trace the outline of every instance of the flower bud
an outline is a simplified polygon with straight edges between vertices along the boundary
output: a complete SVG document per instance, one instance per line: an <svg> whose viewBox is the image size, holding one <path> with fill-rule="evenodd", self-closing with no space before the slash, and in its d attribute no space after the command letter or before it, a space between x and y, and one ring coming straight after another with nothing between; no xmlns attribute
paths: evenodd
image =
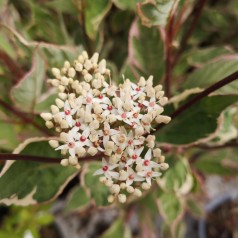
<svg viewBox="0 0 238 238"><path fill-rule="evenodd" d="M95 52L91 58L91 62L94 64L97 64L99 57L99 55L96 51L96 54Z"/></svg>
<svg viewBox="0 0 238 238"><path fill-rule="evenodd" d="M124 181L125 180L127 179L128 175L126 171L124 170L120 170L119 175L119 179Z"/></svg>
<svg viewBox="0 0 238 238"><path fill-rule="evenodd" d="M125 189L126 187L126 183L121 183L120 186L121 189Z"/></svg>
<svg viewBox="0 0 238 238"><path fill-rule="evenodd" d="M70 78L74 78L74 77L76 73L75 69L72 67L68 69L68 75Z"/></svg>
<svg viewBox="0 0 238 238"><path fill-rule="evenodd" d="M138 84L138 86L143 87L146 85L146 82L144 77L140 77Z"/></svg>
<svg viewBox="0 0 238 238"><path fill-rule="evenodd" d="M60 70L57 68L52 68L52 74L57 78L59 78L61 74Z"/></svg>
<svg viewBox="0 0 238 238"><path fill-rule="evenodd" d="M106 60L104 59L102 60L101 60L98 66L98 72L102 74L104 74L106 70Z"/></svg>
<svg viewBox="0 0 238 238"><path fill-rule="evenodd" d="M49 121L52 120L53 117L51 113L41 113L40 115L45 121Z"/></svg>
<svg viewBox="0 0 238 238"><path fill-rule="evenodd" d="M67 129L69 127L67 121L66 120L62 120L60 123L60 127L63 129Z"/></svg>
<svg viewBox="0 0 238 238"><path fill-rule="evenodd" d="M85 148L81 147L77 147L76 149L76 153L78 156L79 157L83 157L84 156L86 152Z"/></svg>
<svg viewBox="0 0 238 238"><path fill-rule="evenodd" d="M110 188L110 192L116 194L118 194L120 191L120 186L117 184L113 184Z"/></svg>
<svg viewBox="0 0 238 238"><path fill-rule="evenodd" d="M135 190L132 186L128 186L126 190L127 190L128 193L134 193Z"/></svg>
<svg viewBox="0 0 238 238"><path fill-rule="evenodd" d="M112 195L109 195L107 200L108 200L109 203L113 203L115 199L116 198Z"/></svg>
<svg viewBox="0 0 238 238"><path fill-rule="evenodd" d="M67 94L65 93L59 93L58 95L60 99L65 100L67 99Z"/></svg>
<svg viewBox="0 0 238 238"><path fill-rule="evenodd" d="M144 128L142 127L137 127L135 130L135 136L138 137L143 135L144 133Z"/></svg>
<svg viewBox="0 0 238 238"><path fill-rule="evenodd" d="M136 188L134 191L134 195L138 197L141 197L142 195L142 194L141 190L140 190Z"/></svg>
<svg viewBox="0 0 238 238"><path fill-rule="evenodd" d="M113 181L110 179L108 179L105 183L105 184L107 187L111 187L113 185Z"/></svg>
<svg viewBox="0 0 238 238"><path fill-rule="evenodd" d="M59 146L59 142L56 140L50 140L49 143L52 148L55 148Z"/></svg>
<svg viewBox="0 0 238 238"><path fill-rule="evenodd" d="M76 63L75 67L76 71L77 71L81 72L83 69L83 65L80 63Z"/></svg>
<svg viewBox="0 0 238 238"><path fill-rule="evenodd" d="M57 108L63 108L64 107L64 103L61 99L57 98L55 101L57 106L59 107Z"/></svg>
<svg viewBox="0 0 238 238"><path fill-rule="evenodd" d="M61 79L61 81L62 85L67 86L69 83L69 78L65 77L64 75Z"/></svg>
<svg viewBox="0 0 238 238"><path fill-rule="evenodd" d="M168 99L167 97L164 97L160 99L159 102L163 107L166 103L167 105Z"/></svg>
<svg viewBox="0 0 238 238"><path fill-rule="evenodd" d="M162 115L160 115L156 117L155 121L158 123L163 123L167 124L171 121L171 117Z"/></svg>
<svg viewBox="0 0 238 238"><path fill-rule="evenodd" d="M51 110L53 114L57 114L59 112L59 108L57 106L53 105L51 105Z"/></svg>
<svg viewBox="0 0 238 238"><path fill-rule="evenodd" d="M124 194L119 194L118 197L118 201L121 203L125 203L126 201L126 195Z"/></svg>
<svg viewBox="0 0 238 238"><path fill-rule="evenodd" d="M104 184L105 184L105 183L107 180L107 178L103 176L102 175L99 179L99 181Z"/></svg>
<svg viewBox="0 0 238 238"><path fill-rule="evenodd" d="M91 61L90 60L86 60L84 64L84 66L86 70L90 70L93 66Z"/></svg>
<svg viewBox="0 0 238 238"><path fill-rule="evenodd" d="M63 93L65 91L65 87L63 85L59 85L58 88L59 92Z"/></svg>
<svg viewBox="0 0 238 238"><path fill-rule="evenodd" d="M45 124L48 129L50 129L54 127L54 125L52 121L46 121L46 123Z"/></svg>
<svg viewBox="0 0 238 238"><path fill-rule="evenodd" d="M92 75L88 73L88 74L85 75L84 78L86 82L90 82L92 79L93 78Z"/></svg>
<svg viewBox="0 0 238 238"><path fill-rule="evenodd" d="M144 184L143 182L141 186L142 188L142 189L146 190L150 189L151 185L149 184L144 182Z"/></svg>
<svg viewBox="0 0 238 238"><path fill-rule="evenodd" d="M165 156L160 156L158 160L159 163L163 163L165 160Z"/></svg>
<svg viewBox="0 0 238 238"><path fill-rule="evenodd" d="M157 158L161 156L161 150L158 148L157 148L153 150L153 156Z"/></svg>
<svg viewBox="0 0 238 238"><path fill-rule="evenodd" d="M160 165L160 169L163 171L167 170L169 167L170 166L166 163L161 163Z"/></svg>
<svg viewBox="0 0 238 238"><path fill-rule="evenodd" d="M89 154L92 156L95 156L93 155L97 154L98 150L94 147L90 147L87 152Z"/></svg>
<svg viewBox="0 0 238 238"><path fill-rule="evenodd" d="M98 129L100 125L99 126L99 121L97 120L93 120L89 125L90 129L94 129L94 130Z"/></svg>
<svg viewBox="0 0 238 238"><path fill-rule="evenodd" d="M68 160L71 165L77 165L78 164L78 160L77 157L70 156Z"/></svg>
<svg viewBox="0 0 238 238"><path fill-rule="evenodd" d="M60 163L61 165L65 167L69 165L69 160L67 159L62 159Z"/></svg>

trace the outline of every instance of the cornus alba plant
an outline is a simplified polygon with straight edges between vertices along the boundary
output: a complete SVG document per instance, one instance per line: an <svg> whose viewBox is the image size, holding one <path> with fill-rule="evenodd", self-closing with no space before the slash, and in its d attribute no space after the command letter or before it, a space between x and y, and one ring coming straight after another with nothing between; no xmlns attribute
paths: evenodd
<svg viewBox="0 0 238 238"><path fill-rule="evenodd" d="M168 164L164 163L165 158L161 154L161 150L155 147L155 136L149 135L154 125L160 123L169 123L170 117L161 114L168 99L164 96L164 92L161 85L153 86L153 77L151 76L146 80L142 76L137 83L133 83L129 79L125 79L123 83L118 86L112 84L110 76L110 71L106 66L106 62L104 59L99 62L99 54L95 53L90 59L86 52L82 52L72 66L67 60L61 69L53 68L52 72L55 78L48 80L50 84L58 89L59 93L54 105L51 106L51 113L42 113L41 116L46 122L47 128L54 128L59 134L59 140L49 140L50 145L57 150L61 150L61 153L67 157L60 162L64 166L71 165L80 170L80 159L86 155L94 156L99 153L102 154L102 166L100 170L95 171L94 175L100 175L100 181L104 184L109 187L111 194L108 198L108 202L112 202L117 198L119 202L124 203L129 194L133 194L136 196L142 196L142 190L148 190L151 186L152 180L160 176L162 170L168 169Z"/></svg>

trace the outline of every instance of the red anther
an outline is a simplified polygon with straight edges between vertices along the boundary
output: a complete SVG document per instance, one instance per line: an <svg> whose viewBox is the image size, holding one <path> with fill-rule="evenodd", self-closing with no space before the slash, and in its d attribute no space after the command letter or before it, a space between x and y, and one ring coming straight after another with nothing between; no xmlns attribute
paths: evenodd
<svg viewBox="0 0 238 238"><path fill-rule="evenodd" d="M102 169L105 173L108 169L108 165L107 167L106 165L102 167Z"/></svg>
<svg viewBox="0 0 238 238"><path fill-rule="evenodd" d="M144 106L142 103L138 103L138 106L141 108L145 107Z"/></svg>
<svg viewBox="0 0 238 238"><path fill-rule="evenodd" d="M132 159L136 160L137 159L137 155L135 154L133 154L132 157Z"/></svg>
<svg viewBox="0 0 238 238"><path fill-rule="evenodd" d="M97 97L100 99L104 98L103 97L103 95L101 94Z"/></svg>
<svg viewBox="0 0 238 238"><path fill-rule="evenodd" d="M68 143L68 147L70 148L74 148L75 144L73 142L69 142L71 143Z"/></svg>
<svg viewBox="0 0 238 238"><path fill-rule="evenodd" d="M65 115L70 115L70 110L66 110L65 113Z"/></svg>
<svg viewBox="0 0 238 238"><path fill-rule="evenodd" d="M135 179L134 178L134 175L132 174L127 177L131 180Z"/></svg>
<svg viewBox="0 0 238 238"><path fill-rule="evenodd" d="M145 166L148 166L150 162L149 160L145 160L144 163Z"/></svg>
<svg viewBox="0 0 238 238"><path fill-rule="evenodd" d="M110 112L113 108L113 107L109 105L107 108Z"/></svg>
<svg viewBox="0 0 238 238"><path fill-rule="evenodd" d="M75 125L76 127L80 127L81 125L81 123L80 122L76 122Z"/></svg>
<svg viewBox="0 0 238 238"><path fill-rule="evenodd" d="M127 116L128 115L124 112L121 116L124 120Z"/></svg>
<svg viewBox="0 0 238 238"><path fill-rule="evenodd" d="M139 92L140 90L139 86L138 88L137 86L136 91Z"/></svg>
<svg viewBox="0 0 238 238"><path fill-rule="evenodd" d="M81 143L82 141L83 143L86 139L86 137L82 136L80 138Z"/></svg>

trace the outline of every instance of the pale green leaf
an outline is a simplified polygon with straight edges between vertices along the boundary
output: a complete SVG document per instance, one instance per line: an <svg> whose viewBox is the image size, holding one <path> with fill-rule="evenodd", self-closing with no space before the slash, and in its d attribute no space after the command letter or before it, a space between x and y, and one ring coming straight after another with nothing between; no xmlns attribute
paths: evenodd
<svg viewBox="0 0 238 238"><path fill-rule="evenodd" d="M203 67L196 70L188 76L186 80L183 84L183 89L187 89L196 87L205 88L217 82L222 79L238 70L238 60L237 56L235 57L231 56L226 59L223 59L207 64ZM238 82L237 80L223 87L216 92L231 94L233 94L231 93L237 94L238 90Z"/></svg>
<svg viewBox="0 0 238 238"><path fill-rule="evenodd" d="M214 133L218 127L218 123L217 119L223 110L232 104L238 101L238 96L224 95L217 95L204 98L193 106L189 108L183 113L174 119L167 125L160 129L157 137L157 141L164 142L175 144L187 144L196 142L202 139L210 138Z"/></svg>
<svg viewBox="0 0 238 238"><path fill-rule="evenodd" d="M110 9L112 4L111 1L107 0L96 0L98 1L92 0L87 0L86 5L85 13L86 29L87 33L90 38L95 39L99 28L99 26L103 19L106 15Z"/></svg>
<svg viewBox="0 0 238 238"><path fill-rule="evenodd" d="M172 10L179 1L177 0L157 0L153 1L145 1L142 3L138 4L137 12L141 19L142 23L143 24L148 27L155 26L165 26Z"/></svg>
<svg viewBox="0 0 238 238"><path fill-rule="evenodd" d="M18 84L13 87L11 91L11 95L17 107L21 109L21 110L28 111L28 112L33 111L38 98L39 98L42 92L42 89L45 77L45 64L41 56L36 52L33 58L32 66L30 71L20 80Z"/></svg>
<svg viewBox="0 0 238 238"><path fill-rule="evenodd" d="M17 161L13 162L8 161L2 170L0 176L0 202L9 205L9 204L24 205L34 204L48 201L56 197L63 189L71 179L75 176L76 170L71 167L64 168L59 164L49 164L27 161ZM50 157L55 157L60 159L61 155L49 146L47 139L41 138L32 138L19 146L17 150L20 154Z"/></svg>
<svg viewBox="0 0 238 238"><path fill-rule="evenodd" d="M66 209L67 211L76 210L82 210L86 208L90 203L90 198L87 194L87 193L83 187L78 186L78 187L74 189L70 195L66 205Z"/></svg>
<svg viewBox="0 0 238 238"><path fill-rule="evenodd" d="M109 189L104 184L100 183L99 178L99 176L95 176L93 175L95 171L101 168L101 163L94 162L87 165L89 166L86 169L86 170L83 175L84 175L83 179L84 181L84 185L87 190L88 188L91 195L91 198L94 199L98 207L99 206L103 206L108 205L108 201L107 200L109 193Z"/></svg>

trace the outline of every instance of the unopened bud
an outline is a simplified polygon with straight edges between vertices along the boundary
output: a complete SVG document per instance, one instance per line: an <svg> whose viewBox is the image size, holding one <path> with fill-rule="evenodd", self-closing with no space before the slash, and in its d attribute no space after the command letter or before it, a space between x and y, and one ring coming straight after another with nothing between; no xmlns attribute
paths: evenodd
<svg viewBox="0 0 238 238"><path fill-rule="evenodd" d="M59 146L59 142L56 140L50 140L49 143L52 148L55 148Z"/></svg>
<svg viewBox="0 0 238 238"><path fill-rule="evenodd" d="M69 165L69 160L67 159L62 159L60 163L61 165L65 167Z"/></svg>
<svg viewBox="0 0 238 238"><path fill-rule="evenodd" d="M41 113L40 115L45 121L49 121L53 119L51 118L53 118L51 113Z"/></svg>

